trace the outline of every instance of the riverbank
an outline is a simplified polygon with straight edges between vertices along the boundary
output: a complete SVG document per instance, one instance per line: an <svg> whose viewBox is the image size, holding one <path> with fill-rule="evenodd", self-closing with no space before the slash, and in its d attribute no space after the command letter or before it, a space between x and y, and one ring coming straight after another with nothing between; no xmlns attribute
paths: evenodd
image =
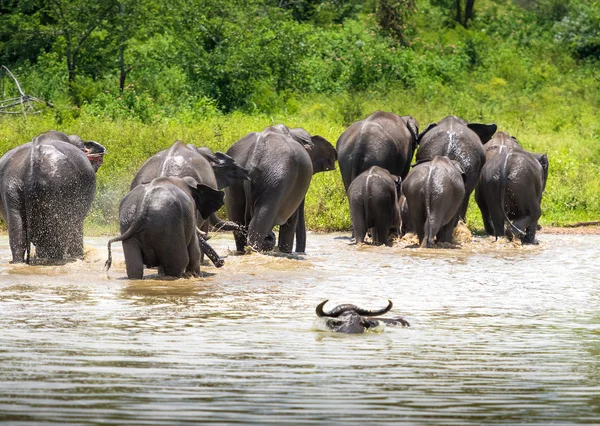
<svg viewBox="0 0 600 426"><path fill-rule="evenodd" d="M113 121L85 115L65 119L58 115L49 115L3 120L0 129L0 155L51 128L101 142L109 150L97 175L97 191L92 210L86 222L86 235L103 235L116 233L118 229L118 208L120 201L128 191L130 183L143 162L161 150L168 148L176 140L225 152L230 146L249 132L261 130L275 123L284 123L291 127L302 127L314 135L322 135L334 145L345 128L334 100L319 98L307 98L294 113L283 112L272 116L235 113L215 116L194 122L187 122L181 119L173 119L147 124L135 120ZM509 117L500 114L494 119L488 117L477 122L497 122L499 131L506 130L517 136L522 145L530 151L547 153L550 164L549 176L542 204L543 215L539 221L542 226L562 227L573 223L599 220L600 207L600 168L594 160L593 149L597 144L593 134L558 129L543 131L538 124L514 123ZM307 228L316 231L343 231L351 228L348 204L339 170L314 175L305 204ZM370 99L367 94L360 110L371 112L379 109L417 117L421 129L452 111L432 111L424 104L401 106L396 100L389 98ZM467 225L473 233L483 229L480 212L472 198L467 215ZM467 119L474 114L463 114ZM225 216L224 210L218 214Z"/></svg>

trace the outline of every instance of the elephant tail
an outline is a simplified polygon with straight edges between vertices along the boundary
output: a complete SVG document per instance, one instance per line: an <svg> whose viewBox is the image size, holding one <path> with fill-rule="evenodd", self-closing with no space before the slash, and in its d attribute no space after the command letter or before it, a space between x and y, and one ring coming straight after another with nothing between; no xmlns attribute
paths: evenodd
<svg viewBox="0 0 600 426"><path fill-rule="evenodd" d="M506 186L508 179L508 161L511 153L509 150L505 155L500 172L499 181L499 193L500 207L504 216L505 220L513 231L522 236L526 235L526 233L515 226L510 220L506 212L505 205L505 198Z"/></svg>
<svg viewBox="0 0 600 426"><path fill-rule="evenodd" d="M130 238L134 235L142 230L140 223L140 221L134 221L132 226L130 226L128 230L124 233L114 238L109 240L107 245L108 253L108 258L105 264L105 270L108 271L112 264L112 256L111 245L112 243L126 240Z"/></svg>
<svg viewBox="0 0 600 426"><path fill-rule="evenodd" d="M433 173L433 168L430 164L428 167L428 175L425 184L425 206L426 216L424 228L424 241L426 245L429 238L432 228L431 223L433 219L431 212L431 200Z"/></svg>

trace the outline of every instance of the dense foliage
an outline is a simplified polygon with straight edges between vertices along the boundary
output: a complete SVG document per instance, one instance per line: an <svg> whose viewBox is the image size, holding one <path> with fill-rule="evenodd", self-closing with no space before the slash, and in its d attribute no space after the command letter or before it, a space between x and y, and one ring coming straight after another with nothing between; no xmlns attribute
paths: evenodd
<svg viewBox="0 0 600 426"><path fill-rule="evenodd" d="M277 121L324 135L334 144L345 126L378 108L416 117L422 127L451 113L471 121L494 122L517 138L529 149L549 152L550 180L544 203L543 223L557 223L596 218L600 209L600 124L597 115L600 99L600 2L592 0L371 0L105 0L7 0L0 5L0 63L8 66L18 77L27 93L52 101L57 106L39 118L0 120L0 154L50 127L80 134L105 144L110 152L99 174L99 193L94 212L97 222L114 223L116 205L141 161L178 138L224 150L244 134ZM338 172L316 177L309 199L313 229L339 229L350 225ZM14 95L13 83L0 75L0 98ZM477 215L471 214L472 225L479 226ZM468 4L474 7L468 16Z"/></svg>

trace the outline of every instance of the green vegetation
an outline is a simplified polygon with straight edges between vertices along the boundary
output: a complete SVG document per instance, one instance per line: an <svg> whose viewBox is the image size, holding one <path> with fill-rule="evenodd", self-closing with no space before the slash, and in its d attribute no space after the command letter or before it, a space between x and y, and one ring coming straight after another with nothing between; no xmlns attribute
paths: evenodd
<svg viewBox="0 0 600 426"><path fill-rule="evenodd" d="M87 229L115 232L119 202L142 162L177 139L223 151L245 134L276 122L301 127L334 143L347 125L379 109L416 117L422 127L451 113L467 120L498 124L499 129L513 134L529 150L548 153L551 171L543 203L542 223L555 225L598 219L600 209L600 121L597 114L600 102L600 2L579 0L477 0L467 21L464 1L459 25L455 0L311 0L290 2L269 0L108 1L103 8L88 0L14 1L0 7L0 62L15 72L26 92L53 102L57 107L26 119L0 116L0 155L51 127L103 143L109 152L98 174L98 193ZM346 230L351 222L339 172L316 174L307 199L307 224L314 230ZM12 81L0 77L0 98L13 97ZM468 214L468 225L473 229L483 226L474 203Z"/></svg>

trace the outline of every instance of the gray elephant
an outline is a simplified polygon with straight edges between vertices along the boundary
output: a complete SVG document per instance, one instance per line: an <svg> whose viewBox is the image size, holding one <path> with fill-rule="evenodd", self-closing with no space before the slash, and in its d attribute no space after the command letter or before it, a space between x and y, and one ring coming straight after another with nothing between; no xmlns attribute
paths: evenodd
<svg viewBox="0 0 600 426"><path fill-rule="evenodd" d="M524 244L537 244L535 237L539 218L541 214L541 203L547 180L549 163L546 155L534 154L519 148L513 148L497 154L488 161L482 170L476 194L476 200L482 214L487 233L497 238L506 234L511 238L516 234ZM509 229L504 229L507 222Z"/></svg>
<svg viewBox="0 0 600 426"><path fill-rule="evenodd" d="M484 144L484 149L487 162L494 156L507 150L518 148L522 149L522 147L516 138L512 136L505 132L497 132L494 137Z"/></svg>
<svg viewBox="0 0 600 426"><path fill-rule="evenodd" d="M401 180L398 176L394 176L385 169L378 166L372 166L353 180L348 189L348 195L350 206L350 211L356 243L363 243L367 230L371 234L374 245L391 245L390 236L398 236L401 225L399 203L398 199L401 186Z"/></svg>
<svg viewBox="0 0 600 426"><path fill-rule="evenodd" d="M393 175L405 178L409 171L414 152L417 147L418 135L418 123L412 116L399 116L390 112L376 111L365 119L354 123L344 131L337 141L336 148L339 158L339 165L346 193L353 179L373 166L378 166L387 170Z"/></svg>
<svg viewBox="0 0 600 426"><path fill-rule="evenodd" d="M83 257L83 222L90 210L95 195L96 183L95 173L101 165L105 150L103 146L93 141L83 141L77 136L51 131L40 135L29 142L7 152L0 160L0 214L7 225L13 263L29 261L31 244L35 245L37 257L56 260Z"/></svg>
<svg viewBox="0 0 600 426"><path fill-rule="evenodd" d="M323 308L329 300L325 300L316 307L316 313L319 318L327 318L326 323L326 327L331 331L350 334L361 334L368 330L378 327L381 323L394 326L396 325L407 326L411 325L403 317L392 318L374 318L389 312L393 306L392 300L388 300L388 306L380 310L373 311L360 308L352 304L348 304L338 305L329 312L325 312Z"/></svg>
<svg viewBox="0 0 600 426"><path fill-rule="evenodd" d="M238 164L229 156L220 152L214 153L208 148L199 148L192 145L186 145L180 141L175 141L171 147L158 153L146 160L132 181L130 190L141 184L151 182L154 178L162 176L191 177L199 183L216 190L225 188L235 182L250 178L245 169ZM208 223L220 230L228 231L239 230L239 226L233 223L222 221L213 213L208 220L198 217L198 228L208 231Z"/></svg>
<svg viewBox="0 0 600 426"><path fill-rule="evenodd" d="M498 127L494 124L489 125L474 123L468 123L463 119L453 116L448 116L439 122L430 124L419 136L419 148L416 155L416 161L421 162L433 159L436 156L447 156L452 160L456 160L461 164L466 176L464 196L454 224L460 219L465 220L469 198L478 181L481 170L485 162L485 153L483 144L490 140Z"/></svg>
<svg viewBox="0 0 600 426"><path fill-rule="evenodd" d="M237 251L242 253L247 244L260 251L271 250L276 242L272 230L275 225L280 225L278 246L280 251L288 253L292 251L295 232L298 233L296 251L305 252L304 201L313 173L335 169L336 152L332 145L320 136L310 136L304 129L288 129L284 124L265 128L261 133L253 132L233 144L226 153L247 170L251 180L232 184L225 189L226 195L225 203L229 219L245 227L248 232L234 231Z"/></svg>
<svg viewBox="0 0 600 426"><path fill-rule="evenodd" d="M149 268L158 267L160 273L174 277L200 275L200 249L206 250L210 258L214 252L197 231L196 222L196 211L204 220L223 205L223 192L198 183L193 178L159 177L146 184L137 185L120 201L119 214L121 235L108 241L108 259L106 263L106 270L110 268L112 262L111 243L122 241L128 279L139 279L143 277L144 266Z"/></svg>
<svg viewBox="0 0 600 426"><path fill-rule="evenodd" d="M432 160L416 164L403 182L402 191L406 198L411 222L417 234L422 247L432 248L435 236L437 242L451 242L453 230L456 224L455 218L465 194L465 183L466 177L461 164L445 156L435 156Z"/></svg>
<svg viewBox="0 0 600 426"><path fill-rule="evenodd" d="M522 149L522 147L515 137L505 132L497 132L494 137L484 144L484 149L486 157L486 163L498 154L515 148ZM482 215L485 230L488 235L494 235L494 230L486 203L482 196L479 181L475 188L475 199L480 209L486 213Z"/></svg>

